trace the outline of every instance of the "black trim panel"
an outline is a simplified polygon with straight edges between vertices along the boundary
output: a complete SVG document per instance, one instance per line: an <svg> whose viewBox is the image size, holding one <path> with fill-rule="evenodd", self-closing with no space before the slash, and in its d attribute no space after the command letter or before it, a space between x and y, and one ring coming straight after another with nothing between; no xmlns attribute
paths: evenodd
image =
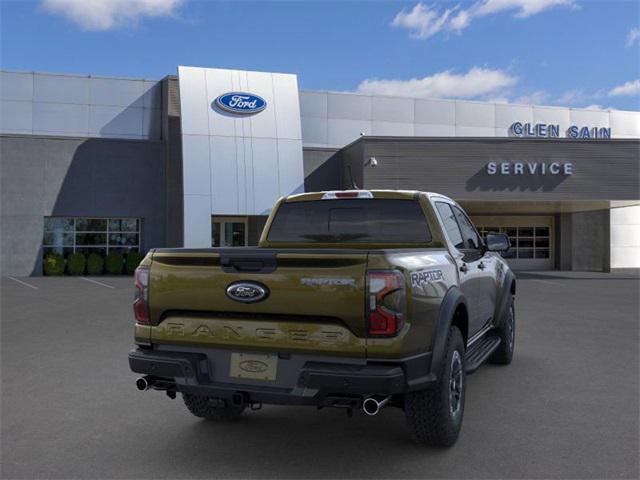
<svg viewBox="0 0 640 480"><path fill-rule="evenodd" d="M506 316L506 312L508 308L511 297L511 285L516 279L515 274L510 270L506 270L505 277L503 280L499 294L499 301L497 302L495 316L494 318L497 320L496 327L499 327L503 322Z"/></svg>
<svg viewBox="0 0 640 480"><path fill-rule="evenodd" d="M295 388L291 389L273 385L263 386L222 383L214 383L206 372L207 357L206 353L171 352L136 349L130 352L129 359L131 370L137 373L166 379L185 378L189 381L175 384L174 388L178 391L230 398L235 394L242 393L248 400L272 403L325 405L329 398L354 397L360 398L371 394L388 395L401 394L414 390L425 388L435 380L428 371L430 354L422 354L402 360L379 360L362 365L345 364L336 358L327 359L327 362L311 361L306 362L300 372Z"/></svg>
<svg viewBox="0 0 640 480"><path fill-rule="evenodd" d="M458 305L462 304L466 306L466 300L462 292L459 288L454 286L449 289L445 295L441 303L432 350L432 359L430 369L431 374L436 380L441 370L442 364L442 360L445 354L447 340L450 327L452 323L454 314Z"/></svg>

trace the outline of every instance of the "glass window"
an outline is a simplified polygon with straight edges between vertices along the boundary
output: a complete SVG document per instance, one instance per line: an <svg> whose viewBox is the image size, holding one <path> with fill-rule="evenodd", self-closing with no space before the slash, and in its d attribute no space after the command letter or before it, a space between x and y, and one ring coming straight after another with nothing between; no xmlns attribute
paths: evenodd
<svg viewBox="0 0 640 480"><path fill-rule="evenodd" d="M533 247L533 240L531 239L525 239L519 238L518 241L518 248L529 248Z"/></svg>
<svg viewBox="0 0 640 480"><path fill-rule="evenodd" d="M479 249L481 245L479 236L470 220L467 217L458 207L452 206L462 233L464 241L464 249Z"/></svg>
<svg viewBox="0 0 640 480"><path fill-rule="evenodd" d="M518 229L518 236L521 237L532 237L533 235L533 228L529 227L524 227L526 228L520 227Z"/></svg>
<svg viewBox="0 0 640 480"><path fill-rule="evenodd" d="M85 231L98 232L107 230L107 220L105 219L76 218L76 231Z"/></svg>
<svg viewBox="0 0 640 480"><path fill-rule="evenodd" d="M110 246L109 248L109 252L118 252L124 254L134 251L138 251L140 250L136 247L118 247Z"/></svg>
<svg viewBox="0 0 640 480"><path fill-rule="evenodd" d="M518 258L525 258L529 259L533 258L533 249L523 249L519 248L517 254L518 252Z"/></svg>
<svg viewBox="0 0 640 480"><path fill-rule="evenodd" d="M43 245L47 246L50 245L65 245L74 246L74 234L60 230L56 231L45 231L43 239Z"/></svg>
<svg viewBox="0 0 640 480"><path fill-rule="evenodd" d="M503 227L503 233L507 234L510 238L515 238L517 235L517 228L515 227Z"/></svg>
<svg viewBox="0 0 640 480"><path fill-rule="evenodd" d="M245 245L245 223L241 222L225 222L224 241L224 245L236 247Z"/></svg>
<svg viewBox="0 0 640 480"><path fill-rule="evenodd" d="M125 245L130 246L136 246L139 244L138 237L138 233L120 233L112 234L112 232L109 236L109 246L123 246Z"/></svg>
<svg viewBox="0 0 640 480"><path fill-rule="evenodd" d="M508 236L510 241L510 251L500 253L504 258L541 259L550 259L551 251L550 227L526 226L516 227L512 226L494 227L488 227L477 227L483 238L488 233L498 230Z"/></svg>
<svg viewBox="0 0 640 480"><path fill-rule="evenodd" d="M390 243L418 244L431 242L431 235L423 212L417 200L379 199L339 199L284 203L277 212L268 235L268 240L273 242L298 243Z"/></svg>
<svg viewBox="0 0 640 480"><path fill-rule="evenodd" d="M442 202L437 202L436 206L444 225L448 237L456 248L463 248L464 244L461 232L450 205Z"/></svg>
<svg viewBox="0 0 640 480"><path fill-rule="evenodd" d="M221 232L220 230L221 226L220 222L212 222L212 241L211 243L212 247L220 247L220 236Z"/></svg>
<svg viewBox="0 0 640 480"><path fill-rule="evenodd" d="M138 225L138 219L109 219L109 232L136 232L139 230Z"/></svg>
<svg viewBox="0 0 640 480"><path fill-rule="evenodd" d="M537 237L536 236L535 245L538 248L542 247L545 248L549 248L549 239L547 238L543 238L541 239Z"/></svg>
<svg viewBox="0 0 640 480"><path fill-rule="evenodd" d="M107 242L107 237L106 233L76 233L76 245L80 246L91 245L102 245L106 246Z"/></svg>
<svg viewBox="0 0 640 480"><path fill-rule="evenodd" d="M46 217L44 223L45 227L45 231L74 231L74 219L72 218L50 217Z"/></svg>
<svg viewBox="0 0 640 480"><path fill-rule="evenodd" d="M107 255L107 248L106 246L102 247L94 247L76 246L75 251L76 252L81 253L87 256L92 253L97 253L103 256Z"/></svg>
<svg viewBox="0 0 640 480"><path fill-rule="evenodd" d="M130 218L118 218L110 219L66 217L46 217L44 221L43 252L45 256L49 253L54 252L60 253L66 256L71 253L76 252L87 254L95 252L105 255L112 251L118 251L127 252L133 250L140 251L140 219Z"/></svg>

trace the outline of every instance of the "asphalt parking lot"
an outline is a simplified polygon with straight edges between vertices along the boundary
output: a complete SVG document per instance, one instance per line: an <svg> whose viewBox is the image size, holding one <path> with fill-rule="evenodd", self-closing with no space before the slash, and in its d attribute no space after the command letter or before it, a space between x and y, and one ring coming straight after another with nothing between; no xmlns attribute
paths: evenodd
<svg viewBox="0 0 640 480"><path fill-rule="evenodd" d="M639 284L636 272L606 274L553 272L520 274L517 299L517 332L515 361L508 367L486 365L469 378L464 426L458 442L452 449L428 448L411 444L401 411L391 408L372 418L357 412L351 420L340 410L269 406L229 424L214 424L191 417L179 398L172 401L160 392L138 392L134 386L135 375L128 371L127 353L132 345L131 278L98 278L91 281L80 278L1 278L2 478L523 478L638 478L639 424Z"/></svg>

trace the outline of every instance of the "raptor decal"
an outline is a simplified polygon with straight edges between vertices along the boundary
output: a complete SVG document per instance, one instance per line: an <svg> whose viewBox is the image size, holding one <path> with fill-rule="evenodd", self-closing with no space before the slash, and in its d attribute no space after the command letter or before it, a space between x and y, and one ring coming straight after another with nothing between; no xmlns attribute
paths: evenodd
<svg viewBox="0 0 640 480"><path fill-rule="evenodd" d="M440 270L422 270L415 272L411 273L411 284L412 288L420 287L424 283L429 283L438 281L444 278L443 272Z"/></svg>

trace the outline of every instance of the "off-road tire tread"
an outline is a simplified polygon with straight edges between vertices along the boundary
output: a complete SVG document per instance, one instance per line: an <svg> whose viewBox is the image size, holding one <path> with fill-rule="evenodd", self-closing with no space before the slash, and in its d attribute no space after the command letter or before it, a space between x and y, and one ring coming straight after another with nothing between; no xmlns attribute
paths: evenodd
<svg viewBox="0 0 640 480"><path fill-rule="evenodd" d="M208 403L208 396L187 394L183 394L183 400L187 408L194 416L214 421L229 421L237 419L243 412L245 408L244 406L236 406L214 407Z"/></svg>
<svg viewBox="0 0 640 480"><path fill-rule="evenodd" d="M463 338L457 326L452 326L449 332L445 358L438 376L438 385L434 388L410 393L405 396L405 413L408 426L412 434L413 440L418 443L436 446L451 446L457 439L459 429L452 430L449 420L449 404L443 397L442 389L448 389L449 376L445 375L452 350L457 342L460 347L460 353L464 359ZM466 379L463 387L466 388ZM464 401L462 406L464 414Z"/></svg>
<svg viewBox="0 0 640 480"><path fill-rule="evenodd" d="M501 343L488 359L488 362L492 364L509 365L512 360L515 341L510 350L508 344L507 332L505 327L505 323L504 321L500 328L495 329L495 334L501 339ZM515 310L514 305L514 299L511 295L510 303L507 311L511 314L511 309ZM513 312L514 318L514 323L513 327L515 333L515 311Z"/></svg>

